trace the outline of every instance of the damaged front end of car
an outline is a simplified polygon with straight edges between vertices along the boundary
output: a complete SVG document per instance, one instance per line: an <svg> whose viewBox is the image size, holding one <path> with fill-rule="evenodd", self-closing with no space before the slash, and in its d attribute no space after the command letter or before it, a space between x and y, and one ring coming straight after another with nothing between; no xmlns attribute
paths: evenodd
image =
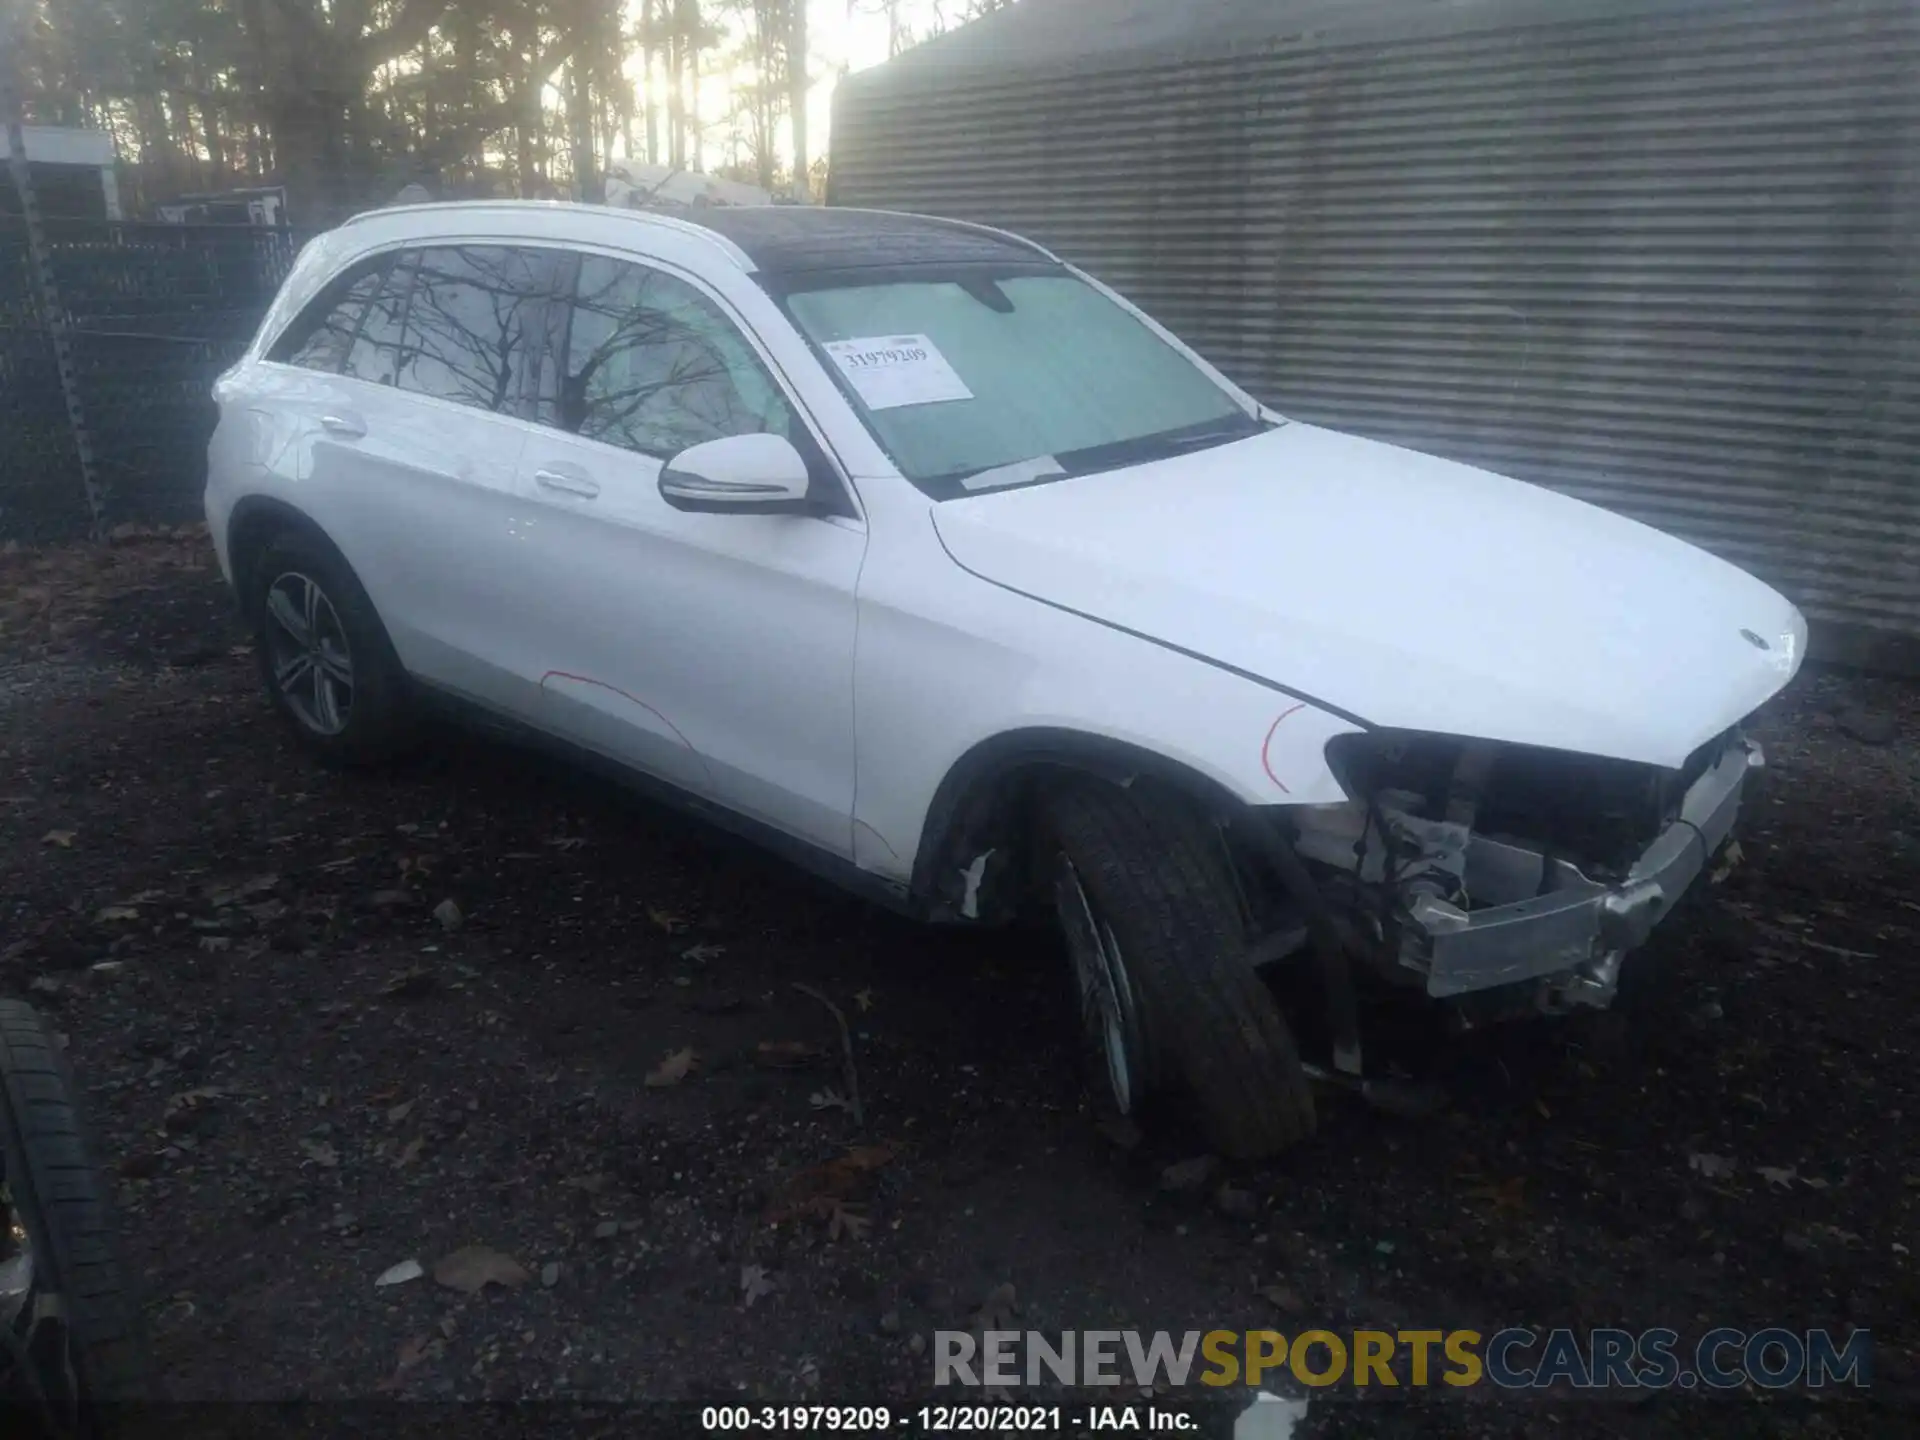
<svg viewBox="0 0 1920 1440"><path fill-rule="evenodd" d="M1735 727L1700 746L1678 770L1528 747L1405 732L1373 731L1339 737L1328 746L1328 762L1351 799L1339 805L1290 808L1291 850L1306 861L1317 900L1337 928L1340 948L1353 963L1380 979L1445 1001L1464 1024L1518 1012L1557 1012L1612 1003L1625 954L1637 947L1708 866L1733 827L1749 779L1764 763L1760 748ZM1298 899L1306 876L1287 885Z"/></svg>

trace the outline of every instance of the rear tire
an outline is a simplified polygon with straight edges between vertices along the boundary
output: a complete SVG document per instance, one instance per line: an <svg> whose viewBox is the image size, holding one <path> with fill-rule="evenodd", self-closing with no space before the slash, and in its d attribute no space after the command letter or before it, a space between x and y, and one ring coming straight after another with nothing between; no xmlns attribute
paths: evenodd
<svg viewBox="0 0 1920 1440"><path fill-rule="evenodd" d="M369 596L339 553L317 537L288 529L274 536L248 568L246 610L255 625L257 659L269 700L303 745L327 763L350 767L376 765L404 755L417 741L419 728L409 682Z"/></svg>
<svg viewBox="0 0 1920 1440"><path fill-rule="evenodd" d="M59 1297L64 1311L68 1358L76 1379L83 1433L100 1434L116 1410L156 1399L157 1394L138 1301L125 1266L112 1209L78 1110L70 1068L36 1010L20 1001L0 1001L0 1157L12 1215L26 1232L36 1293Z"/></svg>
<svg viewBox="0 0 1920 1440"><path fill-rule="evenodd" d="M1088 977L1118 967L1127 996L1115 1003L1083 1005L1083 1018L1108 1038L1101 1045L1111 1064L1113 1038L1128 1042L1129 1098L1115 1085L1108 1107L1137 1114L1140 1100L1176 1081L1190 1094L1213 1146L1228 1157L1251 1160L1276 1153L1311 1135L1316 1124L1312 1096L1289 1026L1249 959L1245 927L1234 881L1213 829L1183 797L1140 783L1127 787L1075 779L1053 789L1044 806L1044 836L1056 859L1055 905L1085 995ZM1110 942L1113 954L1104 959L1087 954L1089 919L1095 933Z"/></svg>

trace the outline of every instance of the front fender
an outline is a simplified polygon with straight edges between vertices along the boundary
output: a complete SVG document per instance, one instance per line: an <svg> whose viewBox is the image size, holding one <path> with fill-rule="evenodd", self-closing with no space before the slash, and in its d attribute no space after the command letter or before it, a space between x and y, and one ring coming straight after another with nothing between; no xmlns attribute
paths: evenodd
<svg viewBox="0 0 1920 1440"><path fill-rule="evenodd" d="M1362 728L1306 700L1184 653L982 584L967 607L965 629L905 613L863 611L857 693L859 775L853 837L856 863L896 880L923 878L925 862L972 786L1015 764L1048 763L1049 756L1070 757L1084 766L1159 768L1227 802L1265 806L1339 803L1347 798L1324 758L1327 741Z"/></svg>

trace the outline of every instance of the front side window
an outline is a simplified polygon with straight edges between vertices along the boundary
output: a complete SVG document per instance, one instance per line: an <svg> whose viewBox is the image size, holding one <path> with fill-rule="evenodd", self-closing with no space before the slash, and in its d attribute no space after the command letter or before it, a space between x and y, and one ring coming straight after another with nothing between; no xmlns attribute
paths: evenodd
<svg viewBox="0 0 1920 1440"><path fill-rule="evenodd" d="M783 303L903 474L936 499L1116 468L1248 437L1271 426L1106 294L1066 271L1038 273L969 273L877 283L836 281L827 287L791 291Z"/></svg>
<svg viewBox="0 0 1920 1440"><path fill-rule="evenodd" d="M675 277L640 265L596 256L581 257L558 407L560 428L664 460L703 441L741 434L772 433L793 438L793 417L784 396L733 322L697 289Z"/></svg>

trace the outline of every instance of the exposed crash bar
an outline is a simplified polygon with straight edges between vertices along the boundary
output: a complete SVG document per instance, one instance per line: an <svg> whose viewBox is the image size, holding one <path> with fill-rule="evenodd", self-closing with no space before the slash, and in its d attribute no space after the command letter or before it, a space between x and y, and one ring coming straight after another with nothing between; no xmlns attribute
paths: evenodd
<svg viewBox="0 0 1920 1440"><path fill-rule="evenodd" d="M1765 764L1758 744L1735 737L1718 760L1687 791L1679 815L1644 852L1622 883L1610 887L1588 879L1571 865L1513 845L1474 836L1468 859L1469 872L1529 864L1555 887L1537 898L1462 913L1415 906L1412 918L1424 931L1431 959L1426 988L1435 998L1458 995L1593 965L1605 991L1611 991L1618 953L1638 946L1704 868L1731 831L1749 772Z"/></svg>

